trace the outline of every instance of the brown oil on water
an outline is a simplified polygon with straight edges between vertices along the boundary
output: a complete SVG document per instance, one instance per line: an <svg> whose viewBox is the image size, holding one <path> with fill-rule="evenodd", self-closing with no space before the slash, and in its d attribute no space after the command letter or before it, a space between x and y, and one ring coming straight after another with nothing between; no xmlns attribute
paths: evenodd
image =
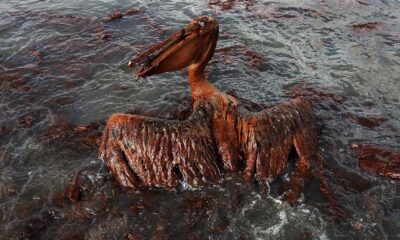
<svg viewBox="0 0 400 240"><path fill-rule="evenodd" d="M314 1L193 1L138 2L120 1L115 3L80 1L58 3L37 1L9 1L0 4L0 239L324 239L396 239L400 237L399 131L400 107L399 90L400 62L398 47L400 40L399 17L396 11L400 6L397 1ZM205 75L211 83L237 101L232 108L224 98L193 103L186 72L166 73L135 82L133 73L125 66L131 57L145 51L150 46L163 40L199 15L214 16L219 22L220 34L215 53L205 69ZM166 171L144 172L153 165L148 159L136 168L143 172L132 178L134 189L120 187L119 179L114 177L98 157L103 132L113 134L107 119L114 113L117 132L126 139L145 137L122 125L130 121L129 114L181 122L174 135L183 136L182 122L187 124L189 140L183 143L179 153L158 152L183 156ZM147 139L150 144L139 147L144 151L157 151L148 146L158 146L163 149L173 141L173 129L166 129L168 135L159 129L159 133ZM257 143L259 132L279 132L265 136L278 137ZM203 162L192 163L182 159L195 159L200 153L207 156ZM260 112L264 122L275 123L275 129L268 124L256 124ZM115 137L109 143L124 147L124 142ZM201 152L186 146L204 145L206 150ZM162 163L173 159L159 154ZM312 161L304 160L308 154L315 154ZM148 129L154 134L159 126L155 125ZM262 147L277 142L276 148ZM177 136L175 143L179 145L183 138ZM237 123L235 130L230 127L232 121ZM125 151L130 159L135 154Z"/></svg>

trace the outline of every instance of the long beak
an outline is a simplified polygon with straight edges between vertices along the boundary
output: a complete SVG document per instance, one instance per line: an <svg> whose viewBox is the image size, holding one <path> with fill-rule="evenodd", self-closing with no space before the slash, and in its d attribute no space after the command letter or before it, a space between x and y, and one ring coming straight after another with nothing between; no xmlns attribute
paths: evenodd
<svg viewBox="0 0 400 240"><path fill-rule="evenodd" d="M162 58L155 61L154 60L164 53L168 51L169 52L176 50L181 44L184 40L189 38L189 37L194 31L198 30L198 25L189 24L190 25L173 34L165 40L159 43L154 45L144 52L138 56L130 60L127 67L132 67L136 65L140 65L137 71L136 76L137 80L142 77L146 76L151 70L158 66L158 64L162 61L168 56L167 54Z"/></svg>

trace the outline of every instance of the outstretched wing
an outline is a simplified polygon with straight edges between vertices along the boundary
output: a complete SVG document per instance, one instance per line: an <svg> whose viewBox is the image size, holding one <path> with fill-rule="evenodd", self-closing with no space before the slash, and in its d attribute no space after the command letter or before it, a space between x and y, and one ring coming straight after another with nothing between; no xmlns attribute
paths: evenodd
<svg viewBox="0 0 400 240"><path fill-rule="evenodd" d="M220 176L216 160L218 156L210 128L209 120L205 112L197 110L187 119L182 121L153 118L127 114L115 114L110 117L102 137L100 152L101 156L116 179L122 186L134 189L140 187L161 187L169 189L177 187L181 180L192 186L197 186L206 181L217 182Z"/></svg>
<svg viewBox="0 0 400 240"><path fill-rule="evenodd" d="M296 164L294 171L304 175L309 169L310 163L319 151L317 139L317 129L314 116L310 102L303 99L296 99L286 103L257 112L242 111L238 120L238 127L239 139L246 165L245 169L244 176L247 181L251 181L255 173L258 180L263 180L269 178L274 178L284 172L288 165L288 158L292 150L296 151L299 157L299 161Z"/></svg>

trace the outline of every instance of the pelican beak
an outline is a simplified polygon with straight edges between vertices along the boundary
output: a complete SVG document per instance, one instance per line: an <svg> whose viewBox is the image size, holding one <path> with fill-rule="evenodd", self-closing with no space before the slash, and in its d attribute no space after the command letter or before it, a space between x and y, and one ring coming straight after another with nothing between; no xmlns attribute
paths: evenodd
<svg viewBox="0 0 400 240"><path fill-rule="evenodd" d="M175 33L165 40L149 48L148 50L129 61L128 66L132 67L135 65L139 65L137 69L136 76L137 79L147 76L177 70L198 62L203 59L205 54L210 55L210 49L212 49L211 57L214 52L219 30L218 23L214 18L201 16L203 17L194 18L191 23L181 30Z"/></svg>

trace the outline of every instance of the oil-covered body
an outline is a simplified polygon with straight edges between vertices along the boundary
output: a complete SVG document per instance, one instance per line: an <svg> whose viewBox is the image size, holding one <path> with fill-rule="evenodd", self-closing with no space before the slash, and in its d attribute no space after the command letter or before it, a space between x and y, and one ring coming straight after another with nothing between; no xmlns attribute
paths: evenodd
<svg viewBox="0 0 400 240"><path fill-rule="evenodd" d="M215 19L200 16L184 29L163 42L153 47L134 61L158 51L156 55L147 58L145 63L138 71L137 76L141 77L174 70L184 67L189 67L189 79L193 102L192 114L184 120L171 120L147 117L129 114L115 114L110 117L103 135L100 150L101 155L114 177L122 186L127 188L158 187L169 189L175 188L183 182L193 186L218 182L226 171L240 172L248 182L255 178L260 181L274 178L284 172L287 167L289 155L294 149L299 157L287 181L294 195L298 194L310 170L311 163L319 157L316 122L309 100L297 98L283 104L267 108L261 111L253 112L245 108L232 96L222 92L206 80L204 68L213 55L218 37L218 25Z"/></svg>

